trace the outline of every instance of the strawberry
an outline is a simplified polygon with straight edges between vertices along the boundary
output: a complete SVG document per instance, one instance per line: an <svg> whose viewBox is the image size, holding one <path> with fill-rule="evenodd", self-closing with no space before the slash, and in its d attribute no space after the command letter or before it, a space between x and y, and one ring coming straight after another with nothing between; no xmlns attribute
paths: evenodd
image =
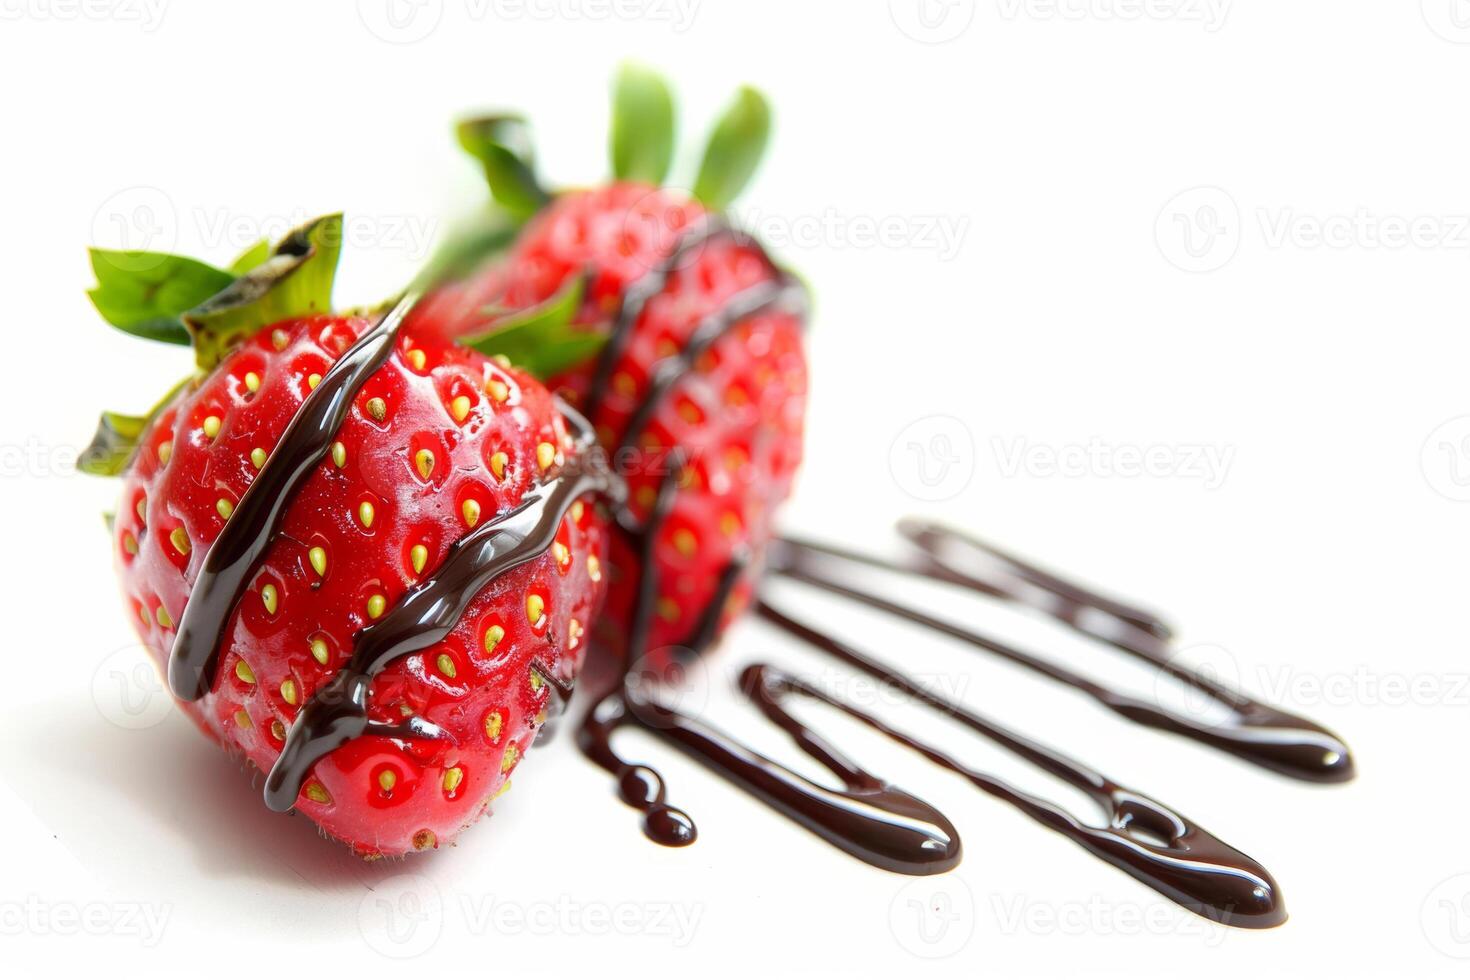
<svg viewBox="0 0 1470 980"><path fill-rule="evenodd" d="M639 534L618 536L613 545L609 608L597 631L600 644L630 654L699 645L748 604L779 504L788 496L801 455L807 376L801 334L805 312L802 291L752 237L732 228L719 213L753 172L766 139L769 113L761 96L745 89L712 135L692 197L660 186L672 155L673 102L659 78L627 69L615 85L612 144L614 183L550 196L536 183L519 121L502 115L461 124L460 141L481 160L496 201L525 225L509 250L434 292L414 317L425 329L458 337L477 349L521 360L591 419L599 440L629 484L631 514Z"/></svg>
<svg viewBox="0 0 1470 980"><path fill-rule="evenodd" d="M175 257L95 252L97 308L119 327L160 339L193 341L202 369L145 420L106 415L87 465L95 472L122 472L122 497L112 530L123 593L139 630L189 716L208 734L269 774L266 800L279 810L294 807L363 856L397 855L449 842L509 786L511 774L549 716L559 710L585 657L585 636L603 597L608 528L586 490L599 487L553 396L531 376L466 347L378 323L380 317L326 314L339 220L329 217L293 234L259 267L241 277ZM287 495L274 482L305 442L298 425L335 392L342 396L343 421L320 432L322 454ZM460 582L462 609L446 613L442 583L464 568L484 576L497 563L472 548L525 548L523 559L483 582ZM258 532L263 551L240 566L238 595L231 595L223 555ZM365 362L356 392L339 379L381 335L381 363ZM264 537L257 504L281 503L273 534ZM160 296L173 296L168 309L146 308ZM232 283L212 299L199 299L227 279Z"/></svg>

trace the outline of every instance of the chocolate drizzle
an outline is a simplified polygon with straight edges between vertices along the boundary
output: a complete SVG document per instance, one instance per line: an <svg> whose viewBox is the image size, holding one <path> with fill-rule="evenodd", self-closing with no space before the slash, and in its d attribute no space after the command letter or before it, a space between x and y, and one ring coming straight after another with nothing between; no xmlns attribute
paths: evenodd
<svg viewBox="0 0 1470 980"><path fill-rule="evenodd" d="M903 562L889 562L827 545L791 539L781 540L770 565L775 572L875 608L996 655L1086 694L1108 709L1140 725L1181 735L1295 779L1338 783L1352 779L1355 771L1350 751L1339 737L1316 723L1258 701L1171 658L1168 647L1169 628L1157 618L1064 581L961 532L916 521L901 522L900 531L919 547L918 554ZM1219 725L1199 722L1098 683L1057 664L958 625L931 617L859 586L841 568L861 565L926 577L1011 601L1040 611L1086 635L1108 643L1156 667L1210 697L1233 712L1233 721ZM994 569L965 571L944 555L955 550L989 563Z"/></svg>
<svg viewBox="0 0 1470 980"><path fill-rule="evenodd" d="M180 620L168 663L168 681L175 696L188 702L200 699L212 688L225 626L246 587L252 570L273 539L293 496L329 451L332 440L346 418L357 392L388 358L400 326L419 298L409 293L343 354L305 399L258 475L246 490L206 556Z"/></svg>
<svg viewBox="0 0 1470 980"><path fill-rule="evenodd" d="M401 724L383 725L367 718L372 678L396 658L431 647L449 634L474 596L496 577L544 553L551 545L563 516L575 500L587 493L609 493L613 489L610 476L584 444L583 452L550 481L529 491L517 507L484 524L454 543L442 564L419 585L407 592L383 618L358 632L351 659L309 698L290 728L285 745L266 780L265 801L272 809L284 812L293 806L312 764L351 739L366 734L400 737L444 737L444 732L423 719L412 718ZM544 679L556 686L563 701L570 695L570 685L541 666L537 668Z"/></svg>

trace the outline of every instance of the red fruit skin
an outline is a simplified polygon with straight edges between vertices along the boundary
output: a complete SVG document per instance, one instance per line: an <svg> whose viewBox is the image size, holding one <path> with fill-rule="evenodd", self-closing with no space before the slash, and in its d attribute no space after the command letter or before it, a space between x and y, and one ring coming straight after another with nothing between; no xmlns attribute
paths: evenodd
<svg viewBox="0 0 1470 980"><path fill-rule="evenodd" d="M404 332L387 363L366 382L337 437L347 453L340 468L329 454L302 486L227 625L215 680L208 694L182 708L205 732L267 772L283 747L282 734L309 698L350 658L355 634L370 622L369 598L381 594L387 609L442 561L450 545L470 530L462 505L470 497L479 502L481 523L516 505L541 478L535 447L547 441L569 456L574 445L548 391L535 380L460 346ZM445 641L391 663L374 681L369 717L394 722L410 711L449 731L454 741L359 737L317 762L296 808L363 856L397 855L450 842L509 784L509 775L533 741L555 694L530 667L534 657L558 678L575 678L605 589L592 573L606 557L607 529L599 508L586 498L561 522L558 548L502 575L479 592ZM125 478L113 534L122 588L145 644L164 668L177 623L209 547L225 524L216 502L237 502L256 474L251 450L271 451L310 389L309 376L326 370L370 326L366 319L315 317L275 325L233 352L197 388L181 393L151 425ZM436 456L427 480L420 475L414 458L424 448ZM531 624L526 597L534 591L545 603L541 620ZM487 653L482 637L492 623L505 629L504 637ZM326 575L319 575L308 556L312 547L326 549ZM268 612L260 589L269 582L277 590L276 612ZM170 537L180 527L189 535L189 553L181 555ZM456 421L451 405L459 395L471 399L466 418ZM488 461L498 451L509 457L499 480ZM503 404L486 392L491 379L507 385ZM376 397L386 402L385 418L375 421L367 406ZM413 545L428 549L422 572L413 570ZM314 638L326 642L326 664L313 655ZM213 440L204 431L209 415L221 420ZM360 515L364 501L374 508L370 525ZM260 379L252 393L246 373Z"/></svg>
<svg viewBox="0 0 1470 980"><path fill-rule="evenodd" d="M661 404L632 451L612 456L613 467L629 482L631 507L640 521L648 518L672 448L681 450L688 462L672 510L655 540L652 572L659 578L647 649L652 652L684 644L698 627L727 565L741 553L751 561L720 615L725 624L746 606L773 529L773 512L788 495L802 456L807 374L800 317L783 312L755 316L740 323L710 349ZM521 310L547 301L574 275L588 275L579 325L607 332L629 286L665 262L686 230L706 215L700 204L643 184L619 183L560 196L528 224L509 254L468 279L440 290L420 312L425 328L452 336L479 333L494 327L485 310ZM592 418L601 445L612 453L620 444L658 361L683 349L696 325L739 291L777 276L756 249L717 237L689 254L644 308L613 371L607 393ZM614 543L608 607L596 633L600 644L622 653L643 571L632 543L619 537ZM592 360L549 380L550 387L581 408L596 362Z"/></svg>

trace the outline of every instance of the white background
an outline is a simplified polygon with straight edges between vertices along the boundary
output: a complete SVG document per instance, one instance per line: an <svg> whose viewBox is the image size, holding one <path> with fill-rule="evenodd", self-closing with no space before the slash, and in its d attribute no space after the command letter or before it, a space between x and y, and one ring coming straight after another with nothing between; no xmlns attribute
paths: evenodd
<svg viewBox="0 0 1470 980"><path fill-rule="evenodd" d="M1470 267L1470 132L1462 112L1470 73L1470 3L1226 0L875 0L840 4L641 0L404 3L395 29L383 0L349 3L0 0L5 312L0 442L4 452L5 735L0 758L0 953L12 975L50 974L68 959L97 970L263 977L412 969L483 975L776 975L1463 976L1470 953L1470 876L1463 747L1470 712L1464 622L1470 530L1470 336L1464 331ZM809 457L787 527L879 549L900 514L937 515L1166 612L1190 656L1337 729L1355 746L1362 775L1352 786L1308 787L1115 719L1080 696L786 585L781 596L1001 718L1178 807L1265 863L1279 879L1292 919L1274 932L1220 931L958 781L813 711L813 720L954 817L967 847L958 873L917 883L858 864L652 742L630 735L623 748L657 762L702 832L692 849L659 850L566 737L537 752L494 818L433 857L366 865L259 803L258 787L171 710L137 666L100 519L113 488L70 469L101 407L140 411L185 369L189 355L110 332L88 306L86 244L167 248L222 262L255 239L319 212L344 208L357 235L344 258L338 300L366 303L407 280L435 235L484 194L448 134L457 112L510 105L534 116L545 172L561 186L603 175L606 82L616 62L631 55L678 81L687 158L734 85L753 81L777 104L777 135L742 213L816 288ZM700 679L695 706L787 760L793 752L729 692L736 668L764 656L842 686L854 681L758 624L743 623ZM1146 691L1153 682L1110 654L1014 611L934 592L943 611ZM1061 792L997 752L949 732L965 757L1045 792ZM952 914L921 936L910 904L939 895Z"/></svg>

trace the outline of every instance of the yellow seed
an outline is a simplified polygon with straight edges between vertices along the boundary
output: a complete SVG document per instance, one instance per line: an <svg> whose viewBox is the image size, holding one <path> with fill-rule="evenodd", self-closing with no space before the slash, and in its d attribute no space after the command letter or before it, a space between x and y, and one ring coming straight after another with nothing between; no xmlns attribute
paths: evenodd
<svg viewBox="0 0 1470 980"><path fill-rule="evenodd" d="M232 514L234 506L232 502L225 498L221 498L216 501L216 510L222 519L228 520Z"/></svg>
<svg viewBox="0 0 1470 980"><path fill-rule="evenodd" d="M325 666L328 662L330 653L329 649L325 641L318 637L311 640L309 645L312 656L318 663Z"/></svg>
<svg viewBox="0 0 1470 980"><path fill-rule="evenodd" d="M511 360L505 355L500 354L492 356L492 361L501 367L507 369L511 367Z"/></svg>
<svg viewBox="0 0 1470 980"><path fill-rule="evenodd" d="M529 683L530 687L533 692L538 692L544 684L544 680L541 674L532 667L529 674Z"/></svg>
<svg viewBox="0 0 1470 980"><path fill-rule="evenodd" d="M381 616L385 610L386 606L386 600L384 596L380 594L375 594L370 596L367 602L367 610L369 617L375 619Z"/></svg>
<svg viewBox="0 0 1470 980"><path fill-rule="evenodd" d="M155 611L155 618L159 625L166 629L173 627L174 623L166 608L160 604Z"/></svg>
<svg viewBox="0 0 1470 980"><path fill-rule="evenodd" d="M204 434L211 440L217 437L220 431L221 425L221 421L217 416L211 415L205 418L202 427Z"/></svg>
<svg viewBox="0 0 1470 980"><path fill-rule="evenodd" d="M252 727L252 723L248 714L242 709L235 711L234 719L238 726L242 728L248 728Z"/></svg>
<svg viewBox="0 0 1470 980"><path fill-rule="evenodd" d="M313 373L308 376L307 382L309 389L314 390L320 383L323 377L318 373Z"/></svg>
<svg viewBox="0 0 1470 980"><path fill-rule="evenodd" d="M437 839L435 834L429 829L422 829L414 834L412 841L416 850L421 851L437 847Z"/></svg>
<svg viewBox="0 0 1470 980"><path fill-rule="evenodd" d="M312 801L321 804L327 804L331 802L330 794L319 783L311 782L305 788L305 795Z"/></svg>
<svg viewBox="0 0 1470 980"><path fill-rule="evenodd" d="M309 561L319 576L325 576L327 567L327 555L324 548L318 546L310 548L308 552Z"/></svg>
<svg viewBox="0 0 1470 980"><path fill-rule="evenodd" d="M288 678L281 683L280 690L281 694L286 703L292 705L297 704L297 688L294 680Z"/></svg>
<svg viewBox="0 0 1470 980"><path fill-rule="evenodd" d="M473 499L467 499L462 506L462 510L465 521L469 527L473 528L478 524L481 514L481 508L479 502Z"/></svg>
<svg viewBox="0 0 1470 980"><path fill-rule="evenodd" d="M158 446L158 456L160 465L167 464L171 457L172 445L172 441L165 441Z"/></svg>
<svg viewBox="0 0 1470 980"><path fill-rule="evenodd" d="M146 524L146 497L140 497L135 505L135 511L138 517L140 523Z"/></svg>
<svg viewBox="0 0 1470 980"><path fill-rule="evenodd" d="M259 375L254 372L247 372L244 377L245 388L252 393L259 391L261 381Z"/></svg>
<svg viewBox="0 0 1470 980"><path fill-rule="evenodd" d="M381 789L385 792L390 792L396 785L397 777L395 772L390 769L385 769L378 774L377 781Z"/></svg>
<svg viewBox="0 0 1470 980"><path fill-rule="evenodd" d="M551 548L551 552L555 561L559 565L564 565L568 563L570 559L570 553L568 548L560 542L553 542Z"/></svg>
<svg viewBox="0 0 1470 980"><path fill-rule="evenodd" d="M289 341L289 337L285 330L279 328L272 331L271 338L272 344L277 351L283 350L287 345Z"/></svg>
<svg viewBox="0 0 1470 980"><path fill-rule="evenodd" d="M680 528L673 533L673 543L677 551L686 558L693 557L697 551L697 540L694 534L686 528Z"/></svg>
<svg viewBox="0 0 1470 980"><path fill-rule="evenodd" d="M468 415L472 406L471 400L466 396L461 395L452 399L450 405L450 412L457 422L463 422Z"/></svg>
<svg viewBox="0 0 1470 980"><path fill-rule="evenodd" d="M346 459L346 452L345 445L339 441L335 441L331 448L331 457L335 466L340 469L345 465Z"/></svg>
<svg viewBox="0 0 1470 980"><path fill-rule="evenodd" d="M278 595L276 587L272 584L266 584L260 590L261 598L268 614L275 615L278 605Z"/></svg>
<svg viewBox="0 0 1470 980"><path fill-rule="evenodd" d="M493 652L498 643L504 638L505 632L504 628L497 624L489 627L484 636L484 646L487 653Z"/></svg>
<svg viewBox="0 0 1470 980"><path fill-rule="evenodd" d="M527 595L526 604L526 610L529 621L534 625L538 624L542 620L544 613L545 601L539 594L532 592Z"/></svg>
<svg viewBox="0 0 1470 980"><path fill-rule="evenodd" d="M359 507L359 517L360 521L365 528L370 528L373 522L375 514L373 503L364 500Z"/></svg>
<svg viewBox="0 0 1470 980"><path fill-rule="evenodd" d="M740 530L740 521L738 516L732 512L727 512L722 515L720 522L720 528L723 534L728 537L732 537Z"/></svg>
<svg viewBox="0 0 1470 980"><path fill-rule="evenodd" d="M369 399L366 404L367 413L376 421L381 422L386 418L386 404L383 398L374 397Z"/></svg>
<svg viewBox="0 0 1470 980"><path fill-rule="evenodd" d="M487 393L497 402L503 403L507 400L509 393L509 388L505 383L496 379L491 379L487 381L485 388Z"/></svg>
<svg viewBox="0 0 1470 980"><path fill-rule="evenodd" d="M266 462L267 456L266 452L261 448L258 447L251 450L250 459L253 466L257 469L262 468Z"/></svg>
<svg viewBox="0 0 1470 980"><path fill-rule="evenodd" d="M188 555L191 549L191 545L186 531L181 527L176 527L169 535L170 542L180 555Z"/></svg>
<svg viewBox="0 0 1470 980"><path fill-rule="evenodd" d="M582 521L585 509L583 502L579 500L573 503L570 513L573 523L579 523Z"/></svg>
<svg viewBox="0 0 1470 980"><path fill-rule="evenodd" d="M145 626L152 626L152 619L148 610L145 606L140 605L138 608L138 612L140 619Z"/></svg>
<svg viewBox="0 0 1470 980"><path fill-rule="evenodd" d="M589 555L586 562L588 572L590 579L594 582L599 582L601 579L600 561L596 555Z"/></svg>
<svg viewBox="0 0 1470 980"><path fill-rule="evenodd" d="M672 599L667 597L663 597L658 600L657 606L659 615L665 620L672 623L677 622L680 616L680 606Z"/></svg>
<svg viewBox="0 0 1470 980"><path fill-rule="evenodd" d="M436 659L436 664L440 672L448 678L452 679L456 677L457 672L452 658L447 654L440 653Z"/></svg>
<svg viewBox="0 0 1470 980"><path fill-rule="evenodd" d="M463 780L463 773L461 767L454 767L449 769L444 773L443 782L443 787L446 792L451 794L456 790Z"/></svg>
<svg viewBox="0 0 1470 980"><path fill-rule="evenodd" d="M426 361L423 351L416 349L411 349L405 353L405 358L415 371L423 371Z"/></svg>
<svg viewBox="0 0 1470 980"><path fill-rule="evenodd" d="M575 618L570 618L568 625L568 637L569 645L574 647L583 635L584 629L580 621Z"/></svg>
<svg viewBox="0 0 1470 980"><path fill-rule="evenodd" d="M541 470L547 470L555 462L556 454L556 449L551 443L543 442L538 444L536 451L536 456L538 465Z"/></svg>
<svg viewBox="0 0 1470 980"><path fill-rule="evenodd" d="M508 773L514 766L518 760L519 752L517 748L514 744L510 744L505 749L502 757L500 769L502 773Z"/></svg>
<svg viewBox="0 0 1470 980"><path fill-rule="evenodd" d="M489 462L490 467L493 474L497 480L503 479L508 461L508 457L506 453L502 452L496 452L490 457Z"/></svg>
<svg viewBox="0 0 1470 980"><path fill-rule="evenodd" d="M497 791L492 798L497 798L509 792L511 788L511 780L507 779Z"/></svg>
<svg viewBox="0 0 1470 980"><path fill-rule="evenodd" d="M271 721L271 732L273 737L279 741L284 741L286 735L286 731L285 727L280 720L276 719Z"/></svg>
<svg viewBox="0 0 1470 980"><path fill-rule="evenodd" d="M415 455L415 465L422 479L427 480L433 471L435 464L435 457L433 452L428 449L420 449Z"/></svg>
<svg viewBox="0 0 1470 980"><path fill-rule="evenodd" d="M256 678L249 664L245 660L241 659L236 661L235 668L235 672L238 678L243 682L247 684L252 684L256 683Z"/></svg>
<svg viewBox="0 0 1470 980"><path fill-rule="evenodd" d="M411 564L416 575L421 573L425 567L428 555L427 548L421 544L417 544L412 547L410 553Z"/></svg>
<svg viewBox="0 0 1470 980"><path fill-rule="evenodd" d="M492 741L497 740L501 732L503 723L501 715L497 710L488 715L485 720L485 731L488 738Z"/></svg>
<svg viewBox="0 0 1470 980"><path fill-rule="evenodd" d="M619 394L630 397L636 393L637 388L636 383L631 376L624 372L617 372L613 378L613 384L615 389Z"/></svg>
<svg viewBox="0 0 1470 980"><path fill-rule="evenodd" d="M123 549L130 555L134 555L138 554L138 546L136 538L131 532L124 532L122 539Z"/></svg>

